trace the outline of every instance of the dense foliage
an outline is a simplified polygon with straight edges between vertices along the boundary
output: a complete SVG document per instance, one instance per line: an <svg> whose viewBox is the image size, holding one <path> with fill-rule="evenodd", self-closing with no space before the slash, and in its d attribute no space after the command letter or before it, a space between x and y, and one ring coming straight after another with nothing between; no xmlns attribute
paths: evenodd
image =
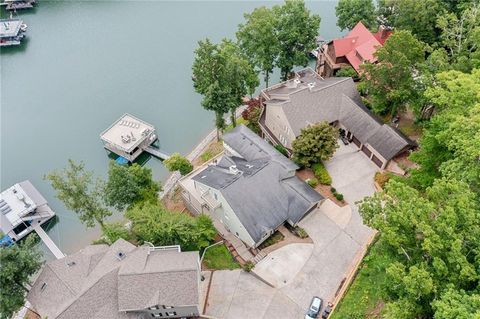
<svg viewBox="0 0 480 319"><path fill-rule="evenodd" d="M179 171L181 175L185 175L189 173L193 170L193 166L189 160L178 153L173 153L168 159L164 160L164 164L169 171Z"/></svg>
<svg viewBox="0 0 480 319"><path fill-rule="evenodd" d="M360 20L369 30L376 31L377 24L376 21L376 9L374 4L372 0L339 0L339 1L336 7L337 24L341 30L348 29L352 29Z"/></svg>
<svg viewBox="0 0 480 319"><path fill-rule="evenodd" d="M308 126L301 130L301 134L292 142L293 160L300 165L303 166L309 167L313 164L330 159L338 146L337 140L338 138L338 130L326 122L322 122Z"/></svg>
<svg viewBox="0 0 480 319"><path fill-rule="evenodd" d="M125 216L132 221L132 231L140 242L148 241L156 246L173 245L180 245L183 250L199 250L205 248L213 241L216 231L209 216L205 215L201 215L195 218L184 213L174 212L169 211L164 207L158 204L147 203L143 205L136 205L126 212Z"/></svg>
<svg viewBox="0 0 480 319"><path fill-rule="evenodd" d="M41 254L35 245L35 236L32 234L23 241L8 248L0 248L0 285L1 289L0 298L0 318L5 319L11 318L13 314L21 309L25 302L25 296L29 289L30 277L36 273L41 268Z"/></svg>
<svg viewBox="0 0 480 319"><path fill-rule="evenodd" d="M321 163L316 163L312 165L312 169L315 176L321 184L326 185L331 185L332 181L332 179L324 165L320 162Z"/></svg>
<svg viewBox="0 0 480 319"><path fill-rule="evenodd" d="M260 116L262 111L262 107L259 99L258 98L256 99L250 99L247 103L247 108L243 111L241 115L243 119L247 121L247 127L251 129L255 133L259 134L261 130L258 121L259 123Z"/></svg>

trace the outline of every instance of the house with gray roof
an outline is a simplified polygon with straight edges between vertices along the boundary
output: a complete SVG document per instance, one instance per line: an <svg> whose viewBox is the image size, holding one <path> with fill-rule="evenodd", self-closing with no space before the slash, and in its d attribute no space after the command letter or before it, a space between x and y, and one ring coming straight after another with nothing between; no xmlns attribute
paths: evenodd
<svg viewBox="0 0 480 319"><path fill-rule="evenodd" d="M275 144L281 144L292 154L292 141L300 135L302 128L324 121L345 130L347 139L352 142L381 169L385 168L390 160L415 146L415 143L395 128L383 123L365 107L352 79L353 78L339 77L322 78L309 67L296 73L293 79L277 84L263 90L261 94L264 101L264 107L259 122L264 138Z"/></svg>
<svg viewBox="0 0 480 319"><path fill-rule="evenodd" d="M206 213L216 220L221 222L225 228L244 242L247 247L255 248L271 235L277 228L286 223L295 226L302 218L315 209L323 197L295 175L298 166L275 149L275 148L242 124L222 136L225 152L192 172L180 180L180 184L183 190L182 195L187 206L193 213Z"/></svg>
<svg viewBox="0 0 480 319"><path fill-rule="evenodd" d="M100 319L117 318L190 318L199 316L199 294L200 268L198 252L181 252L179 246L157 247L143 246L137 247L121 238L111 245L90 245L76 253L57 260L47 262L27 295L27 299L42 317L55 318L96 318Z"/></svg>

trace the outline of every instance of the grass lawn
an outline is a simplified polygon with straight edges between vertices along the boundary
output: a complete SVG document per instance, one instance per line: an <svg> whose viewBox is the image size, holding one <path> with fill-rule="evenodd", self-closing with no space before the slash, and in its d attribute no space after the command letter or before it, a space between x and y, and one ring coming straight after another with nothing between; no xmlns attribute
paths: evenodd
<svg viewBox="0 0 480 319"><path fill-rule="evenodd" d="M200 158L202 162L202 164L208 161L219 154L223 151L223 144L221 141L217 141L210 144L206 150L200 155Z"/></svg>
<svg viewBox="0 0 480 319"><path fill-rule="evenodd" d="M394 257L386 251L381 242L377 241L372 247L360 266L357 276L343 298L338 306L332 314L331 319L382 318L381 313L384 305L384 301L387 297L386 269L390 263L394 261Z"/></svg>
<svg viewBox="0 0 480 319"><path fill-rule="evenodd" d="M215 270L229 269L230 270L240 268L240 265L235 261L227 248L224 244L222 244L210 248L206 251L203 262L208 269Z"/></svg>

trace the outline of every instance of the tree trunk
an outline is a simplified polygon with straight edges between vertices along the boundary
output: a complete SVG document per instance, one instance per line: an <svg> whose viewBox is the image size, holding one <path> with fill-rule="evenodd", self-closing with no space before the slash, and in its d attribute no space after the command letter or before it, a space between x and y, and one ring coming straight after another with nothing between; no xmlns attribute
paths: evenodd
<svg viewBox="0 0 480 319"><path fill-rule="evenodd" d="M234 128L235 126L236 128L236 108L232 109L231 110L231 122Z"/></svg>
<svg viewBox="0 0 480 319"><path fill-rule="evenodd" d="M265 82L265 87L268 88L269 82L269 72L267 71L265 71L265 78L264 76Z"/></svg>
<svg viewBox="0 0 480 319"><path fill-rule="evenodd" d="M215 117L216 115L215 121L215 125L217 129L217 141L221 140L220 139L220 133L222 129L223 131L224 126L224 122L223 113L219 112L215 112Z"/></svg>
<svg viewBox="0 0 480 319"><path fill-rule="evenodd" d="M102 219L96 218L97 223L99 224L102 230L106 229L105 228L105 225Z"/></svg>

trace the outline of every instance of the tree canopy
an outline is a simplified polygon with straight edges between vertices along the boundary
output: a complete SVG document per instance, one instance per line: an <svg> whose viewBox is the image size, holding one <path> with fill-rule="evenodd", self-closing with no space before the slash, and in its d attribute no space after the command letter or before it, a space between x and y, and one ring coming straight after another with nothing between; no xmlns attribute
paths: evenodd
<svg viewBox="0 0 480 319"><path fill-rule="evenodd" d="M360 20L368 29L373 30L377 27L376 16L376 9L374 4L372 0L339 0L339 1L336 7L337 24L340 28L342 30L346 29L351 30Z"/></svg>
<svg viewBox="0 0 480 319"><path fill-rule="evenodd" d="M391 293L392 301L386 306L387 318L401 318L430 317L446 302L444 295L452 288L457 289L473 290L479 285L480 247L480 210L477 195L471 191L466 183L451 179L437 179L423 194L403 183L391 179L387 184L384 191L364 200L361 206L360 212L366 224L379 230L382 238L398 255L398 260L387 269L392 288Z"/></svg>
<svg viewBox="0 0 480 319"><path fill-rule="evenodd" d="M415 38L409 31L399 30L392 34L386 41L383 47L377 49L375 54L378 60L376 64L367 63L362 65L363 72L362 77L366 88L372 100L372 107L375 112L385 114L385 113L396 114L397 111L404 109L407 105L414 106L422 97L422 93L418 84L414 76L418 68L425 60L425 49L424 44Z"/></svg>
<svg viewBox="0 0 480 319"><path fill-rule="evenodd" d="M178 153L173 153L169 158L164 161L164 165L166 166L169 171L178 171L182 174L180 175L185 175L189 173L193 170L193 166L188 159L182 156Z"/></svg>
<svg viewBox="0 0 480 319"><path fill-rule="evenodd" d="M127 207L139 201L150 200L157 201L157 193L160 189L159 183L154 182L151 169L139 165L135 163L129 166L117 164L115 161L110 161L109 165L108 178L104 190L104 197L107 204L121 211Z"/></svg>
<svg viewBox="0 0 480 319"><path fill-rule="evenodd" d="M93 172L85 170L85 166L83 162L77 163L69 158L67 167L61 170L55 170L44 177L49 180L52 186L57 192L57 197L65 204L66 208L71 210L77 214L81 222L85 223L87 227L94 227L97 222L103 228L104 219L112 214L103 203L103 197L104 183L101 179L93 177Z"/></svg>
<svg viewBox="0 0 480 319"><path fill-rule="evenodd" d="M125 216L132 221L132 231L141 242L147 241L157 246L174 245L180 245L183 250L199 250L209 245L215 236L216 231L210 218L206 215L201 215L195 218L184 213L169 211L159 204L147 203L143 205L136 205L126 212Z"/></svg>
<svg viewBox="0 0 480 319"><path fill-rule="evenodd" d="M320 23L320 16L313 14L307 9L303 0L286 0L283 5L276 5L272 9L277 19L276 33L278 41L279 52L276 65L281 71L282 80L287 80L294 66L306 66L309 60L308 53L316 47L316 38L318 35Z"/></svg>
<svg viewBox="0 0 480 319"><path fill-rule="evenodd" d="M321 122L314 125L311 125L301 130L301 134L292 142L293 156L293 160L299 164L308 167L316 163L330 159L338 146L337 140L338 138L338 130L326 122Z"/></svg>
<svg viewBox="0 0 480 319"><path fill-rule="evenodd" d="M0 248L0 285L1 289L0 298L0 318L5 319L11 318L13 314L21 309L25 302L25 296L29 289L31 275L32 276L40 269L42 262L41 254L35 245L35 235L32 234L20 242L8 248Z"/></svg>

